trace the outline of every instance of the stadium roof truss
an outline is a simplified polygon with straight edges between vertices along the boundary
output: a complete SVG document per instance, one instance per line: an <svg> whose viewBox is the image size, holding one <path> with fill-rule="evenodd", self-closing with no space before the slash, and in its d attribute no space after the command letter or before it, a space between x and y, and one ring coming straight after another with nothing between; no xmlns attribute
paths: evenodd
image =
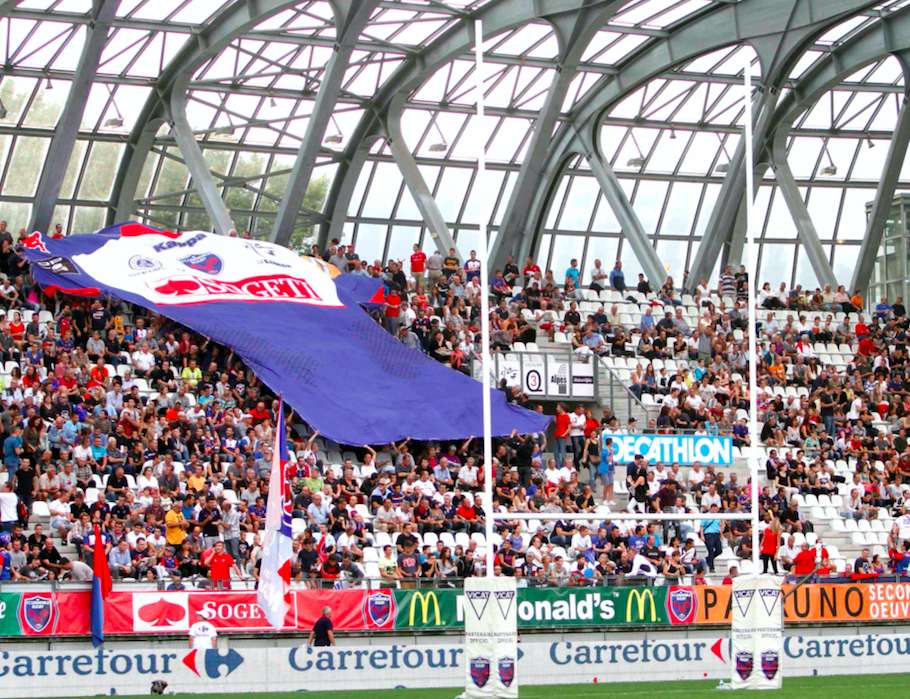
<svg viewBox="0 0 910 699"><path fill-rule="evenodd" d="M628 275L643 271L653 280L690 270L689 287L742 257L744 229L743 69L748 61L753 80L754 163L761 279L792 284L863 283L868 279L894 193L910 190L910 164L903 163L910 135L905 89L910 35L910 0L449 0L0 0L0 49L4 62L0 94L0 215L14 227L46 228L58 221L79 232L131 217L168 227L251 230L254 235L296 245L336 237L355 244L364 258L405 257L415 241L426 249L456 245L464 253L478 246L481 216L489 226L496 261L535 253L542 264L561 272L574 256L588 269L595 258L623 260ZM473 92L474 21L484 19L486 118L477 124ZM489 169L479 182L474 155L483 141Z"/></svg>

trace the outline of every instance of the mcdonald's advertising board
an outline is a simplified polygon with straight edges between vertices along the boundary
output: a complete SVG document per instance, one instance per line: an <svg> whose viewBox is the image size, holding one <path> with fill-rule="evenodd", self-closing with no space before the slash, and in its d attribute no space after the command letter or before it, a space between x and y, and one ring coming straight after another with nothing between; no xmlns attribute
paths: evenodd
<svg viewBox="0 0 910 699"><path fill-rule="evenodd" d="M607 625L668 625L667 596L671 589L666 587L648 588L522 588L518 590L518 628L581 627ZM422 590L395 590L395 629L441 629L462 627L464 622L463 596L461 590L451 589Z"/></svg>

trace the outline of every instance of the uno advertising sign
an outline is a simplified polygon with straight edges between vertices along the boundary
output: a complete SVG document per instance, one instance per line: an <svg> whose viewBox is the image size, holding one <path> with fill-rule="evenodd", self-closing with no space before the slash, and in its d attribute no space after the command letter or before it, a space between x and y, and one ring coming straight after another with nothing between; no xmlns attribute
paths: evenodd
<svg viewBox="0 0 910 699"><path fill-rule="evenodd" d="M464 650L461 643L418 645L393 642L325 648L302 646L185 650L137 646L114 650L0 650L0 680L5 698L41 698L58 694L64 685L69 696L130 695L148 694L152 681L167 682L167 692L188 693L211 691L215 681L221 693L264 692L268 693L333 690L457 687L464 678ZM692 630L684 638L618 632L601 641L570 637L524 639L517 655L518 672L526 684L539 685L573 683L686 680L729 677L730 644L720 631ZM905 671L910 653L910 634L884 634L824 635L796 631L785 634L781 667L786 676L821 674L861 674Z"/></svg>
<svg viewBox="0 0 910 699"><path fill-rule="evenodd" d="M783 586L785 594L785 621L793 623L808 622L830 623L837 622L876 622L905 621L910 619L910 583L867 583L863 584L816 584L806 585L798 589L791 595L791 586ZM694 587L699 599L695 623L729 625L731 617L731 589L725 586Z"/></svg>

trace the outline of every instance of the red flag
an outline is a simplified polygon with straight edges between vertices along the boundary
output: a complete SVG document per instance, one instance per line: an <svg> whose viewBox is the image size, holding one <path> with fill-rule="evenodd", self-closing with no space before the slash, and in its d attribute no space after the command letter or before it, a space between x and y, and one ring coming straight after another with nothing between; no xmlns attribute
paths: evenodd
<svg viewBox="0 0 910 699"><path fill-rule="evenodd" d="M99 579L102 599L106 599L112 590L112 579L110 573L107 556L103 539L99 524L94 524L94 533L95 539L93 553L93 572L95 577Z"/></svg>

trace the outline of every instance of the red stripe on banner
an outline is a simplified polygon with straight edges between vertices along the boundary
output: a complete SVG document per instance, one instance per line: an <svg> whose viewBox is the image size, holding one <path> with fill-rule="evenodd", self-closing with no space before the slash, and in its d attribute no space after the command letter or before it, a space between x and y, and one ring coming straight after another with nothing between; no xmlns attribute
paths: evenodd
<svg viewBox="0 0 910 699"><path fill-rule="evenodd" d="M332 610L332 622L335 630L366 630L366 615L365 608L367 597L365 590L308 590L295 592L297 603L297 629L304 631L309 631L322 614L322 607L329 606Z"/></svg>

